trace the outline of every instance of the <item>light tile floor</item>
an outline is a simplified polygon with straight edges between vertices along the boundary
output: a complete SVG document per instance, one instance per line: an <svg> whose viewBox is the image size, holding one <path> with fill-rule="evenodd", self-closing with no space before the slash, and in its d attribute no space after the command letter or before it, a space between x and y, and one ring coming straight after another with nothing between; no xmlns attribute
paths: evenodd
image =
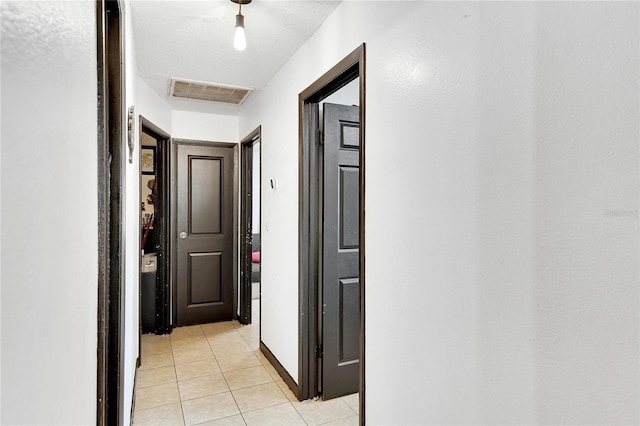
<svg viewBox="0 0 640 426"><path fill-rule="evenodd" d="M312 425L353 426L358 425L358 393L329 401L314 400L299 402L274 368L259 350L259 316L258 301L254 299L253 310L254 325L242 326L236 321L199 325L174 329L171 335L157 336L149 333L142 336L142 364L137 373L134 425Z"/></svg>

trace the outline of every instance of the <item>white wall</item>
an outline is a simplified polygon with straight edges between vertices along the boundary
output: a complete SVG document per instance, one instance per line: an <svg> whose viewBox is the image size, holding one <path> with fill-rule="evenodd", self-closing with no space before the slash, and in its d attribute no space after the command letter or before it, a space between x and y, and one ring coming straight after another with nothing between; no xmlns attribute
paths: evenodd
<svg viewBox="0 0 640 426"><path fill-rule="evenodd" d="M239 141L238 132L238 117L231 115L222 115L185 111L173 110L171 114L172 124L172 137L179 139L187 139L207 141L226 142L232 142L236 143Z"/></svg>
<svg viewBox="0 0 640 426"><path fill-rule="evenodd" d="M639 247L638 233L639 149L639 4L608 4L595 2L574 9L570 4L555 3L536 7L537 62L536 91L535 200L534 204L536 292L535 296L537 392L538 420L542 423L636 424L640 422L638 319Z"/></svg>
<svg viewBox="0 0 640 426"><path fill-rule="evenodd" d="M48 2L4 2L0 3L1 45L2 127L1 131L2 281L2 364L1 399L3 424L96 424L97 272L97 99L95 3L83 1Z"/></svg>
<svg viewBox="0 0 640 426"><path fill-rule="evenodd" d="M323 25L264 88L249 99L240 116L240 135L263 125L263 183L278 176L281 188L262 193L262 339L293 377L297 379L298 94L363 41L367 42L366 157L366 415L368 424L626 424L638 423L638 290L639 60L638 47L639 5L634 3L538 3L343 2Z"/></svg>
<svg viewBox="0 0 640 426"><path fill-rule="evenodd" d="M123 221L123 241L125 265L125 280L123 286L125 301L123 309L124 313L124 332L123 338L124 354L122 361L123 383L123 409L121 413L124 425L131 424L131 413L136 371L136 363L140 353L139 341L140 250L140 168L139 159L140 155L139 124L138 116L141 112L136 104L137 100L137 69L134 38L131 19L130 3L120 3L124 36L125 60L125 107L123 122L123 135L127 135L127 109L133 105L135 118L133 128L135 150L132 156L132 164L128 160L128 149L122 161L124 172L124 188L125 186L123 209L125 219ZM161 106L154 105L153 111L158 111Z"/></svg>
<svg viewBox="0 0 640 426"><path fill-rule="evenodd" d="M169 104L164 98L160 96L141 78L137 75L135 84L136 90L136 116L141 115L165 132L171 135L171 127L172 123L171 108ZM130 33L132 37L134 33Z"/></svg>

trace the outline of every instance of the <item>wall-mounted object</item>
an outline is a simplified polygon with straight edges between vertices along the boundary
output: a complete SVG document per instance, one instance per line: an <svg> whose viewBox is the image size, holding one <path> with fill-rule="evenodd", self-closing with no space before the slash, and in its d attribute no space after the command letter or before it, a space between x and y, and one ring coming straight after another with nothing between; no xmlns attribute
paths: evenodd
<svg viewBox="0 0 640 426"><path fill-rule="evenodd" d="M156 147L150 146L143 146L141 149L141 157L140 162L141 172L144 174L155 174L155 159Z"/></svg>
<svg viewBox="0 0 640 426"><path fill-rule="evenodd" d="M134 130L133 132L134 124L134 106L130 106L128 109L128 113L127 126L128 130L127 137L129 157L128 159L130 164L134 163L133 162L134 140Z"/></svg>
<svg viewBox="0 0 640 426"><path fill-rule="evenodd" d="M271 178L270 181L270 185L273 190L274 190L278 189L279 183L277 178Z"/></svg>

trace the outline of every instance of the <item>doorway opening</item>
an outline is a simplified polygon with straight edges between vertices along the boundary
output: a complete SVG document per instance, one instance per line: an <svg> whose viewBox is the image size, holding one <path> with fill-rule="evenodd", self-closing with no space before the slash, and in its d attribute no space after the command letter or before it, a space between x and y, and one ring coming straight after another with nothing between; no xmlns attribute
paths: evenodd
<svg viewBox="0 0 640 426"><path fill-rule="evenodd" d="M365 136L365 45L363 44L321 77L299 95L300 146L299 267L300 298L299 315L299 400L318 396L327 399L359 391L360 407L360 423L364 425L364 345L365 237L364 232Z"/></svg>
<svg viewBox="0 0 640 426"><path fill-rule="evenodd" d="M140 226L141 230L140 287L140 323L141 333L166 334L170 332L170 258L170 239L168 234L170 221L169 178L169 135L140 115L140 185L141 215Z"/></svg>
<svg viewBox="0 0 640 426"><path fill-rule="evenodd" d="M261 244L260 220L261 216L261 127L258 127L241 141L241 206L240 233L241 237L240 256L241 261L240 268L239 323L244 324L251 324L255 312L260 310Z"/></svg>

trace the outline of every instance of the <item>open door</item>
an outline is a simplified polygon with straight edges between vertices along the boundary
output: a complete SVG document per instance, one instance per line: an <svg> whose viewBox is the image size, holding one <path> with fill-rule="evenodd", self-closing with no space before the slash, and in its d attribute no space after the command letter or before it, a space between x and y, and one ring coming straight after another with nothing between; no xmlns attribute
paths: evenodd
<svg viewBox="0 0 640 426"><path fill-rule="evenodd" d="M365 182L365 45L363 44L324 74L299 95L300 184L299 191L299 280L300 284L299 325L299 379L297 396L301 400L321 396L325 400L359 391L360 407L360 424L365 424L364 394L365 390L365 331L365 236L364 232L365 202L364 186Z"/></svg>
<svg viewBox="0 0 640 426"><path fill-rule="evenodd" d="M323 185L322 302L322 330L323 366L322 382L323 400L358 392L359 387L360 301L359 255L359 107L323 103L324 125Z"/></svg>

